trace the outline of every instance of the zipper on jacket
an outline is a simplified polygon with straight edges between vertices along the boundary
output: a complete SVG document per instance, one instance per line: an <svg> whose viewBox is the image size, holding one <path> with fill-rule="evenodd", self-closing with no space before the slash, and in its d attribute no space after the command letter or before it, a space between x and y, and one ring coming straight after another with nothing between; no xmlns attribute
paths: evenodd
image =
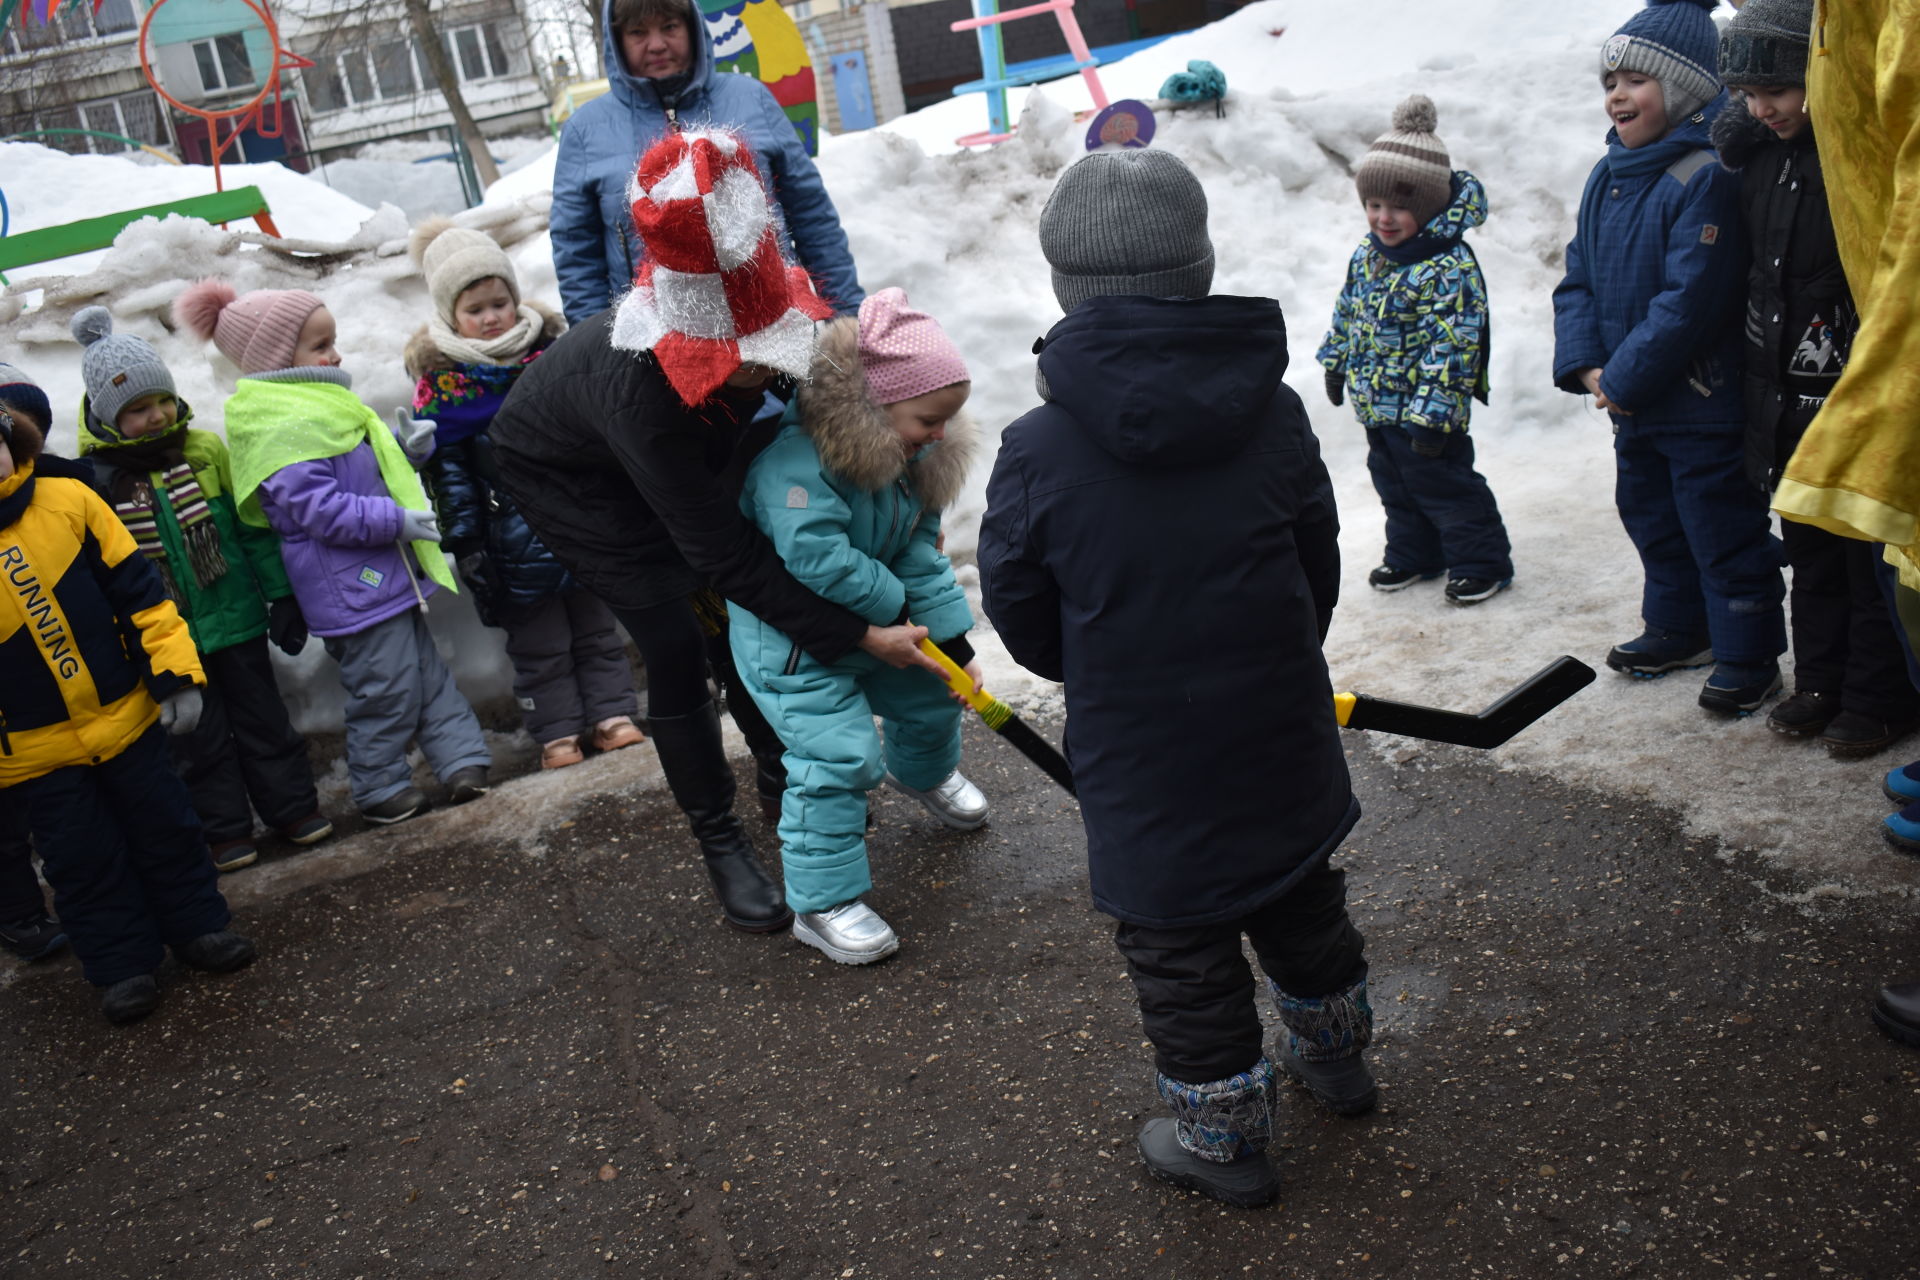
<svg viewBox="0 0 1920 1280"><path fill-rule="evenodd" d="M782 673L784 675L791 676L797 674L802 655L801 647L795 642L790 648L790 652Z"/></svg>

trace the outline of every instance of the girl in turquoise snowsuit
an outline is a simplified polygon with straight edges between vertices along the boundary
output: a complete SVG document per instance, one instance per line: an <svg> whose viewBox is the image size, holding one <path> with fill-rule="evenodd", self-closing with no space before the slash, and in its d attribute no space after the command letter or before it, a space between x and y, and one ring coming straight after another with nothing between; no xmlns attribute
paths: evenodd
<svg viewBox="0 0 1920 1280"><path fill-rule="evenodd" d="M973 623L968 603L940 546L940 512L960 491L976 445L976 429L960 412L970 388L966 366L937 324L894 287L866 298L857 316L833 320L820 338L811 376L774 441L748 471L741 505L802 584L879 626L910 620L979 680L967 634ZM787 783L779 822L787 901L795 915L794 936L844 964L871 963L898 949L892 929L859 899L872 887L865 840L866 794L883 780L919 800L948 826L971 830L986 821L986 800L959 772L962 712L941 681L922 668L894 669L858 651L827 666L735 602L730 639L742 681L786 746Z"/></svg>

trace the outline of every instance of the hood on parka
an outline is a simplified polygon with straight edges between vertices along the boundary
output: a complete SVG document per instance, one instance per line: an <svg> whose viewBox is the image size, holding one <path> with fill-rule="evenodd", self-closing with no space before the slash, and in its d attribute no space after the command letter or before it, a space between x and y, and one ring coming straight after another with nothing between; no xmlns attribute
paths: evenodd
<svg viewBox="0 0 1920 1280"><path fill-rule="evenodd" d="M1736 96L1713 121L1710 128L1710 138L1723 166L1731 171L1738 172L1761 155L1769 144L1792 147L1813 145L1813 131L1810 119L1791 142L1781 142L1771 129L1753 117Z"/></svg>
<svg viewBox="0 0 1920 1280"><path fill-rule="evenodd" d="M666 106L651 80L631 73L626 68L612 18L613 0L601 0L603 64L611 93L630 105L636 103L664 111ZM676 100L676 107L704 94L713 73L714 56L711 32L697 0L685 0L693 21L686 86Z"/></svg>
<svg viewBox="0 0 1920 1280"><path fill-rule="evenodd" d="M1200 299L1161 299L1138 296L1101 296L1077 306L1047 334L1038 361L1042 397L1066 410L1108 452L1130 463L1178 467L1209 465L1237 455L1269 413L1289 362L1284 319L1276 300L1218 295Z"/></svg>
<svg viewBox="0 0 1920 1280"><path fill-rule="evenodd" d="M858 352L859 322L856 316L842 316L824 326L816 343L810 379L798 392L800 419L827 469L867 492L880 492L906 473L910 487L929 510L942 511L957 498L979 447L979 430L964 410L949 420L942 440L923 449L909 462L883 408L870 397Z"/></svg>

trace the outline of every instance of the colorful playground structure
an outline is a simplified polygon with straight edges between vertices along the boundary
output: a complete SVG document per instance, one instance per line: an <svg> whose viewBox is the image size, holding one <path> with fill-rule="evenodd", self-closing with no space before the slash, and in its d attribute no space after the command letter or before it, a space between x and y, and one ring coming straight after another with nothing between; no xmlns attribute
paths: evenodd
<svg viewBox="0 0 1920 1280"><path fill-rule="evenodd" d="M1090 150L1105 145L1145 147L1154 133L1152 109L1132 98L1111 103L1096 69L1104 59L1089 47L1074 11L1074 0L1047 0L1000 13L997 0L972 0L974 17L951 23L951 31L974 31L979 45L983 77L954 87L953 94L985 93L988 107L988 129L957 138L956 144L963 147L985 146L1013 138L1006 89L1051 80L1077 71L1085 82L1094 105L1094 121L1086 143ZM1053 14L1069 50L1067 56L1011 65L1006 62L1001 26L1007 22ZM1123 55L1156 42L1146 40L1106 51Z"/></svg>

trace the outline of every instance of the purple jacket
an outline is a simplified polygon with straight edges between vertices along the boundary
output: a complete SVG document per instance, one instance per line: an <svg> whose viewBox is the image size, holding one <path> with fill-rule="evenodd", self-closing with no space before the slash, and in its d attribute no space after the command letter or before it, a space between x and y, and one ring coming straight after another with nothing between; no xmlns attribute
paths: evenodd
<svg viewBox="0 0 1920 1280"><path fill-rule="evenodd" d="M370 444L363 443L343 455L285 466L262 483L259 494L262 511L282 540L281 554L296 597L312 633L324 637L354 634L402 613L438 588L421 574L409 551L405 560L399 543L402 509L388 494Z"/></svg>

